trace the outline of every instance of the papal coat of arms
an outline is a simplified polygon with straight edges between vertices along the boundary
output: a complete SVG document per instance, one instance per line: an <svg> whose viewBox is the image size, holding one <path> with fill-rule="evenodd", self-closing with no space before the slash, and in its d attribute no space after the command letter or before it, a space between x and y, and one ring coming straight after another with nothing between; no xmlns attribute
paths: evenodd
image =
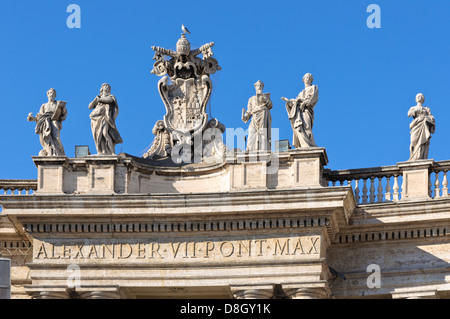
<svg viewBox="0 0 450 319"><path fill-rule="evenodd" d="M206 107L211 95L212 87L210 75L221 69L216 59L212 57L213 42L208 43L193 51L184 32L176 44L176 51L154 46L151 47L155 52L153 69L151 73L162 77L158 83L158 90L166 108L163 124L159 120L153 131L156 136L152 146L148 152L144 154L143 158L152 158L156 155L161 157L170 156L174 149L181 144L193 145L193 140L213 125L224 131L223 125L215 119L209 120ZM202 53L202 58L198 57Z"/></svg>

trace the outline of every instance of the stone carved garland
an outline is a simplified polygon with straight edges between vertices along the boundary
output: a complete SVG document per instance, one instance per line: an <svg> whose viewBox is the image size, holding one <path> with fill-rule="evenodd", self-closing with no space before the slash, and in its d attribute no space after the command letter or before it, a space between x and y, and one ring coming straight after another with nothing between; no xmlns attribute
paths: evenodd
<svg viewBox="0 0 450 319"><path fill-rule="evenodd" d="M212 57L213 42L202 45L199 49L191 50L190 44L184 32L177 43L176 51L169 50L161 47L151 46L155 53L154 58L155 62L151 73L162 77L158 83L158 90L166 108L166 114L163 120L157 121L153 130L155 138L151 147L142 157L150 159L156 156L161 157L179 155L188 148L192 151L190 157L195 157L199 151L202 158L205 154L204 147L209 146L208 153L212 151L215 155L226 150L220 138L210 141L210 136L206 138L213 144L208 146L204 136L207 129L217 129L223 133L226 128L216 119L208 120L208 115L205 110L211 95L212 87L210 75L221 69L216 59ZM202 142L200 146L196 139ZM198 58L201 53L203 58Z"/></svg>

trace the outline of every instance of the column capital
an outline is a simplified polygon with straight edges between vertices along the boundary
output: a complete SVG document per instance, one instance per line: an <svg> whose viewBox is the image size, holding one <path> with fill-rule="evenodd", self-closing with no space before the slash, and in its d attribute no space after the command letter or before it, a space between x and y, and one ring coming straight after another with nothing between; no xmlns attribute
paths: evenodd
<svg viewBox="0 0 450 319"><path fill-rule="evenodd" d="M64 287L29 287L31 288L26 288L26 292L33 298L31 299L71 299L71 296L68 290Z"/></svg>
<svg viewBox="0 0 450 319"><path fill-rule="evenodd" d="M235 299L272 299L274 294L273 287L265 287L267 286L258 287L254 286L256 287L243 287L239 289L233 289L233 295Z"/></svg>
<svg viewBox="0 0 450 319"><path fill-rule="evenodd" d="M291 299L330 299L329 294L325 288L319 287L315 287L307 288L309 287L305 287L301 288L289 288L284 290L287 297Z"/></svg>

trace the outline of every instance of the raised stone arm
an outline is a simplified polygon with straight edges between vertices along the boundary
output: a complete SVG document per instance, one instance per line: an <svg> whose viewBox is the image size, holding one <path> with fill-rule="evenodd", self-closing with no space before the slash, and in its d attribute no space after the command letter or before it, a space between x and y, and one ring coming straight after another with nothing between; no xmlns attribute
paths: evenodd
<svg viewBox="0 0 450 319"><path fill-rule="evenodd" d="M37 118L32 115L32 112L30 112L27 117L27 121L31 121L29 122L33 121L37 121Z"/></svg>

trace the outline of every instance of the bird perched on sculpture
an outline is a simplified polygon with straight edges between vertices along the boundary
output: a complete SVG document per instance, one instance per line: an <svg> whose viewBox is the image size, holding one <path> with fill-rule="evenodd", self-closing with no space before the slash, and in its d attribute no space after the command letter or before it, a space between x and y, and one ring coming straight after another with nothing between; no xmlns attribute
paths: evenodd
<svg viewBox="0 0 450 319"><path fill-rule="evenodd" d="M191 33L184 25L183 23L182 25L182 29L183 33L186 33L191 34Z"/></svg>

